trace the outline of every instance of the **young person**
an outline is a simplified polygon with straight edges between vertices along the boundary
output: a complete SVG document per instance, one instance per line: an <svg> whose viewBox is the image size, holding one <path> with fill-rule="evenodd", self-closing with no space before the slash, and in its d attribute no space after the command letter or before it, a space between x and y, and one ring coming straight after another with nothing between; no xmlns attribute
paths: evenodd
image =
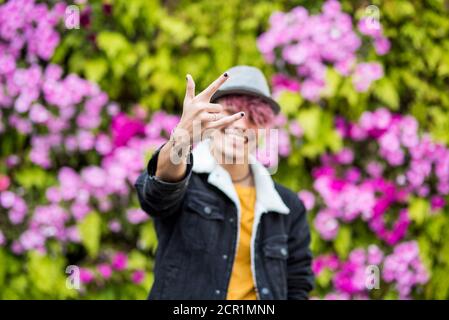
<svg viewBox="0 0 449 320"><path fill-rule="evenodd" d="M187 86L181 119L167 143L154 153L145 172L140 176L135 184L142 208L154 219L158 240L154 273L155 279L149 298L154 299L306 299L313 286L313 276L311 269L310 234L304 206L295 193L272 181L267 169L255 159L253 154L262 129L269 129L275 114L279 112L279 106L271 97L265 77L259 69L248 66L236 66L224 73L200 94L195 95L195 85L191 76L187 75ZM190 149L195 141L200 141L190 154Z"/></svg>

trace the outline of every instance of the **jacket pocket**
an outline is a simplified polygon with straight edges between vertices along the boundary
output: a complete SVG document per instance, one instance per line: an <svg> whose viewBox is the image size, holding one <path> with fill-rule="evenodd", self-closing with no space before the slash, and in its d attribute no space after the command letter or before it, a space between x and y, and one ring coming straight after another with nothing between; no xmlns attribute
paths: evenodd
<svg viewBox="0 0 449 320"><path fill-rule="evenodd" d="M263 247L264 259L268 278L276 299L286 299L288 287L287 282L287 270L288 248L287 241L288 237L283 235L273 236L265 241Z"/></svg>
<svg viewBox="0 0 449 320"><path fill-rule="evenodd" d="M218 238L224 217L220 207L217 201L214 197L197 192L191 192L185 202L185 209L183 213L183 224L181 228L188 246L192 248L213 252L218 240Z"/></svg>

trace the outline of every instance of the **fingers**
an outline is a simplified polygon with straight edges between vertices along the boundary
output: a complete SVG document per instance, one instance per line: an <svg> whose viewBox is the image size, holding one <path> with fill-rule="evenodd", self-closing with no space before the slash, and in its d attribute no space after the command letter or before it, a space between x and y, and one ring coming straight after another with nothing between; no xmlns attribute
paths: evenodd
<svg viewBox="0 0 449 320"><path fill-rule="evenodd" d="M185 101L189 101L193 99L195 96L195 83L191 75L187 73L186 77L187 83L186 88Z"/></svg>
<svg viewBox="0 0 449 320"><path fill-rule="evenodd" d="M200 120L203 122L212 122L217 121L225 117L225 115L223 114L217 113L203 112L200 116Z"/></svg>
<svg viewBox="0 0 449 320"><path fill-rule="evenodd" d="M245 115L244 112L240 112L229 116L226 116L216 121L209 122L207 126L209 128L218 128L228 126L234 122L240 119Z"/></svg>
<svg viewBox="0 0 449 320"><path fill-rule="evenodd" d="M228 78L228 74L226 73L224 73L213 82L203 91L199 94L199 97L208 101L210 101L211 97Z"/></svg>
<svg viewBox="0 0 449 320"><path fill-rule="evenodd" d="M223 106L219 104L213 103L202 103L197 105L198 107L198 112L205 112L203 111L214 113L219 113L223 111Z"/></svg>

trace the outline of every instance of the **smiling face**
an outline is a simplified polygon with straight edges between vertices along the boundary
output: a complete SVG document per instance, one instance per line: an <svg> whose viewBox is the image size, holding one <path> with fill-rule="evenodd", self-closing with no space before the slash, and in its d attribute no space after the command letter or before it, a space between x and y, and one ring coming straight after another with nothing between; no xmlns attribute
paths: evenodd
<svg viewBox="0 0 449 320"><path fill-rule="evenodd" d="M219 163L230 164L241 164L247 162L249 154L253 153L256 149L258 136L261 129L267 129L270 127L274 117L274 113L269 105L259 98L245 95L235 95L231 96L225 96L217 101L224 107L223 114L228 115L241 111L245 112L245 116L238 120L228 127L219 130L215 130L211 135L212 141L212 151Z"/></svg>

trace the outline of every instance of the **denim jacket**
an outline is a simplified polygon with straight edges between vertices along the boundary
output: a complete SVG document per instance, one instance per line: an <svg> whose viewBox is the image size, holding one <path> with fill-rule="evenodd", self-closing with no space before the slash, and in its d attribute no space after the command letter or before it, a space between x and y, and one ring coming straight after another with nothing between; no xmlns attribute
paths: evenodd
<svg viewBox="0 0 449 320"><path fill-rule="evenodd" d="M207 141L201 143L193 150L187 169L186 175L181 181L174 183L165 182L155 177L159 151L156 151L149 162L147 170L140 175L135 184L142 209L153 218L158 239L154 272L155 280L148 299L225 299L238 244L240 219L240 204L230 176L224 168L217 164L210 153ZM309 291L313 288L314 278L311 269L310 232L306 217L305 207L296 194L272 180L266 168L252 158L251 169L255 180L256 196L255 214L251 242L251 269L258 299L307 299Z"/></svg>

